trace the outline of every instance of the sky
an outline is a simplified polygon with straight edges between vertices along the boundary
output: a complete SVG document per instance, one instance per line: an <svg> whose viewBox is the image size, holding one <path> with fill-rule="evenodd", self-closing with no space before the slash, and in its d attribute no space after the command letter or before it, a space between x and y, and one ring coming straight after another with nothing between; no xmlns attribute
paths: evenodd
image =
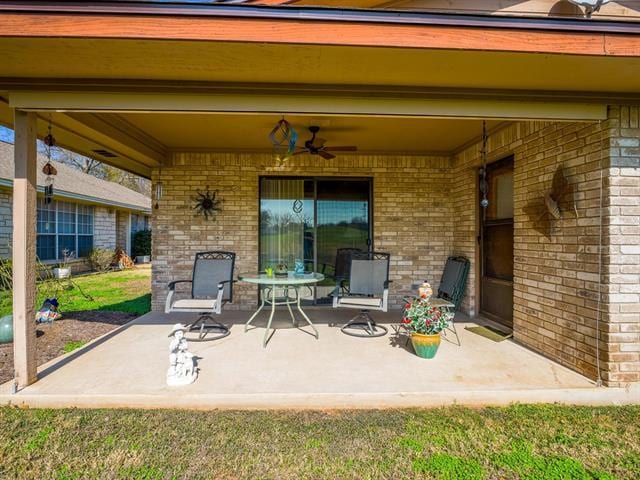
<svg viewBox="0 0 640 480"><path fill-rule="evenodd" d="M0 126L0 141L3 141L9 143L14 143L14 134L13 130L10 129L3 126Z"/></svg>

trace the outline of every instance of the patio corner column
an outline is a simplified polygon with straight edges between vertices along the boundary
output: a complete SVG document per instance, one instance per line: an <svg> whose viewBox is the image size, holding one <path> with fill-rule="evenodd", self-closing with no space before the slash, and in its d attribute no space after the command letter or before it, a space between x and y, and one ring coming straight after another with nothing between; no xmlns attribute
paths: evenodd
<svg viewBox="0 0 640 480"><path fill-rule="evenodd" d="M17 385L19 389L31 384L37 380L35 312L36 292L36 224L37 151L36 113L15 110L15 144L14 148L15 162L15 174L13 186L13 313L14 345L14 369Z"/></svg>

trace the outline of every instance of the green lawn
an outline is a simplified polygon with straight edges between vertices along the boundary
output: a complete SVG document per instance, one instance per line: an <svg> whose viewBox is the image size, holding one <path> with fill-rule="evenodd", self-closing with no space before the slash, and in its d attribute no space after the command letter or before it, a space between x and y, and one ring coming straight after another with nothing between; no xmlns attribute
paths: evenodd
<svg viewBox="0 0 640 480"><path fill-rule="evenodd" d="M0 477L63 479L96 478L157 479L183 478L364 479L434 478L467 480L504 478L533 480L548 479L636 479L640 477L640 407L619 407L601 408L521 405L507 408L468 409L457 407L430 410L323 412L221 412L115 410L26 410L0 407Z"/></svg>
<svg viewBox="0 0 640 480"><path fill-rule="evenodd" d="M57 296L62 312L97 310L122 311L142 315L150 310L150 269L133 269L128 270L72 277L73 283L63 282L56 283L50 280L39 285L38 299L37 306L41 305L45 298ZM11 313L12 305L11 292L2 291L0 295L0 316ZM90 297L86 297L82 292Z"/></svg>

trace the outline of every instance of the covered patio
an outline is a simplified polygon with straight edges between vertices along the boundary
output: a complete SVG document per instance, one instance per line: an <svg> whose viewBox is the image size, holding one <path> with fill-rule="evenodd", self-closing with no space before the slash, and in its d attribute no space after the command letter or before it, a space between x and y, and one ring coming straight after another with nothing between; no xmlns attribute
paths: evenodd
<svg viewBox="0 0 640 480"><path fill-rule="evenodd" d="M509 340L497 343L468 331L464 327L477 324L460 313L456 319L461 345L449 333L435 359L425 360L415 356L404 335L363 340L343 335L336 325L349 319L347 313L312 307L306 311L319 330L319 340L282 320L275 323L276 329L267 349L260 347L267 315L262 314L247 334L242 331L246 316L243 312L228 312L223 317L224 322L231 325L231 335L216 342L190 343L191 350L199 358L200 374L196 383L185 387L167 387L165 381L167 365L167 333L175 321L189 321L186 315L150 313L81 349L43 366L39 372L39 381L14 395L9 395L10 384L4 385L0 391L1 402L39 407L239 408L371 408L436 406L449 404L476 405L507 405L514 402L556 402L576 404L621 404L633 402L635 393L620 389L600 389L591 381ZM393 332L399 311L374 317Z"/></svg>
<svg viewBox="0 0 640 480"><path fill-rule="evenodd" d="M640 265L637 241L640 229L637 201L640 118L638 37L626 31L586 33L574 26L555 25L532 45L532 31L540 24L443 26L436 17L341 17L332 9L315 18L261 9L191 7L186 11L155 5L127 14L99 5L82 10L5 11L0 53L9 59L0 79L0 122L16 129L13 243L16 395L2 396L3 402L52 405L193 406L359 406L526 401L625 402L627 385L639 383ZM321 183L329 180L336 205L352 192L353 181L366 182L361 247L391 254L388 323L398 323L403 299L416 281L427 280L437 287L448 256L466 256L471 265L465 293L457 313L462 347L445 342L435 361L424 363L389 336L376 339L351 339L334 327L349 315L324 306L309 310L320 331L320 340L290 328L279 329L266 350L260 346L261 328L244 334L238 326L249 317L258 300L256 285L240 284L220 320L234 324L229 338L191 347L202 359L200 380L178 392L164 386L169 327L179 318L162 314L170 282L190 277L196 252L225 249L237 253L236 274L255 273L282 259L266 248L268 233L264 204L276 200L307 204L312 220L301 222L299 249L311 269L319 272L340 245L329 242L327 261L319 253ZM33 354L36 222L36 139L44 137L50 124L60 145L153 180L152 312L112 335L37 372ZM267 135L281 118L297 128L301 146L315 125L328 144L358 147L329 159L311 151L290 157L274 150ZM511 166L496 204L505 209L493 225L511 228L500 242L486 242L480 171L503 162ZM483 323L498 307L514 339L497 344L465 331L465 322ZM572 188L572 202L541 228L540 219L549 219L546 200L558 170ZM211 189L222 201L220 211L210 219L194 213L195 196ZM491 266L486 253L502 254L507 275L494 275L494 296L483 283ZM65 62L42 66L42 51L65 51ZM295 182L289 197L277 197L268 182ZM486 187L495 194L499 181Z"/></svg>

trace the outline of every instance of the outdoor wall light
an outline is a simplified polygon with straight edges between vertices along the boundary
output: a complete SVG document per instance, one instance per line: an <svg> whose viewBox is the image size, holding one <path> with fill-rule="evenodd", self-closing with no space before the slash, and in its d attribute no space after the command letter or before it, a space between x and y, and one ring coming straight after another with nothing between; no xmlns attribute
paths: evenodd
<svg viewBox="0 0 640 480"><path fill-rule="evenodd" d="M163 195L163 182L159 181L158 181L155 186L155 201L154 208L157 209L159 208L159 203L158 203L161 199Z"/></svg>

